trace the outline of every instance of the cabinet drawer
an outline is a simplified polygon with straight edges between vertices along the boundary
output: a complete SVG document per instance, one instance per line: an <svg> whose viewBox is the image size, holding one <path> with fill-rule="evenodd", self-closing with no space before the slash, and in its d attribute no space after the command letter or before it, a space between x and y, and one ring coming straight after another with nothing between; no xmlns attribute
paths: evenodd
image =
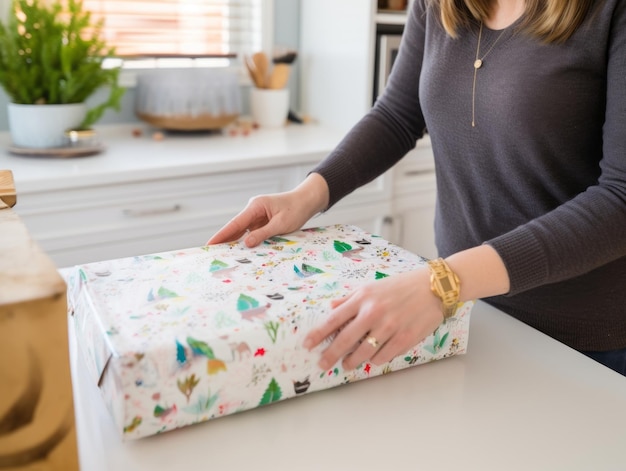
<svg viewBox="0 0 626 471"><path fill-rule="evenodd" d="M42 194L33 193L20 195L19 203L16 208L33 236L45 249L54 251L74 247L81 241L85 244L111 243L139 236L148 238L152 234L180 232L205 223L207 219L225 222L244 207L250 197L260 193L283 191L294 186L294 172L288 168L255 171L207 175L151 181L140 181L108 186L74 189Z"/></svg>
<svg viewBox="0 0 626 471"><path fill-rule="evenodd" d="M57 239L47 239L40 243L42 247L58 267L66 267L84 263L170 251L204 245L210 236L214 234L224 223L223 217L213 219L191 220L179 225L172 225L169 230L163 227L153 228L144 228L132 231L116 232L105 241L88 237L72 236L65 239L62 245Z"/></svg>

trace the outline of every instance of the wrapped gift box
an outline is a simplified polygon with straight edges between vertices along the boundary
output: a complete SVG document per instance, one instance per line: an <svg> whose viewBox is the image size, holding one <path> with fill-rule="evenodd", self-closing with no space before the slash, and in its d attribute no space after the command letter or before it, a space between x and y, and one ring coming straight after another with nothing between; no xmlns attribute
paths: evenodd
<svg viewBox="0 0 626 471"><path fill-rule="evenodd" d="M352 226L339 225L305 230L267 240L257 248L251 249L238 242L101 262L77 266L67 273L69 301L75 324L77 339L93 379L99 386L117 427L124 438L139 438L305 394L466 352L472 303L463 303L455 317L445 322L430 336L409 351L384 365L363 364L355 370L343 371L340 362L325 372L316 367L323 344L310 352L301 346L308 331L323 322L329 311L329 303L365 283L420 267L426 260L379 237Z"/></svg>

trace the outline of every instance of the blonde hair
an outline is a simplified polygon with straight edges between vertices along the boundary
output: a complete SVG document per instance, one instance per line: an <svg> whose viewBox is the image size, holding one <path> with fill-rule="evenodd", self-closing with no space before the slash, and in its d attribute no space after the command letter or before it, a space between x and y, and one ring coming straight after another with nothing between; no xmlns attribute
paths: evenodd
<svg viewBox="0 0 626 471"><path fill-rule="evenodd" d="M561 43L567 40L581 24L593 5L594 0L526 0L525 17L522 21L520 28L529 34L542 40L547 43ZM429 0L429 4L436 6L440 9L440 17L444 28L450 36L456 37L460 28L467 27L472 19L483 21L489 16L493 2L489 0Z"/></svg>

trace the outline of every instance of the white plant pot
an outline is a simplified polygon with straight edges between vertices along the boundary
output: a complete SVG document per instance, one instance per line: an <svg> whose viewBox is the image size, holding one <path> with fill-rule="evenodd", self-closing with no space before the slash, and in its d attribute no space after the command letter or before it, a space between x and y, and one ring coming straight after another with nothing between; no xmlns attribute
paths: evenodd
<svg viewBox="0 0 626 471"><path fill-rule="evenodd" d="M77 128L85 118L87 108L84 103L71 104L39 105L31 105L8 103L8 121L11 138L15 146L31 148L50 148L68 146L65 130Z"/></svg>

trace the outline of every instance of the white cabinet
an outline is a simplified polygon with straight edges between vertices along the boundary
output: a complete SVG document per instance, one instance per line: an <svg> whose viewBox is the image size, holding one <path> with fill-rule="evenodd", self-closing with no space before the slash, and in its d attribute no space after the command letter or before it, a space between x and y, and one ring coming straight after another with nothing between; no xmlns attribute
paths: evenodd
<svg viewBox="0 0 626 471"><path fill-rule="evenodd" d="M334 148L344 133L331 128L309 125L288 127L283 130L259 131L246 138L230 138L226 136L167 136L163 142L156 142L148 137L137 139L131 137L131 126L104 127L100 129L108 148L104 154L80 159L44 159L13 156L0 152L0 168L13 170L18 194L17 211L33 236L59 267L102 260L180 249L204 244L209 237L245 206L251 196L288 190L304 179L309 171ZM385 174L349 195L328 211L311 219L306 225L354 224L422 254L430 255L431 238L423 221L431 218L432 162L429 145L425 141L392 171ZM0 133L0 147L9 139L7 133Z"/></svg>
<svg viewBox="0 0 626 471"><path fill-rule="evenodd" d="M104 154L80 159L38 159L14 156L0 152L0 168L13 170L18 196L17 211L33 236L59 267L102 260L180 249L204 244L209 237L245 206L251 196L288 190L297 185L307 174L336 144L343 134L333 129L309 125L292 126L279 130L260 130L245 138L232 138L227 136L169 135L161 142L153 141L147 132L139 139L131 137L132 126L102 127L100 131L108 148ZM392 182L389 175L384 175L350 195L328 212L312 219L306 226L341 223L358 225L364 229L385 235L383 222L389 220L392 209ZM8 133L0 133L0 147L7 147Z"/></svg>
<svg viewBox="0 0 626 471"><path fill-rule="evenodd" d="M392 223L392 202L390 197L392 182L387 174L364 186L342 200L328 211L315 217L309 221L308 226L319 226L337 224L353 224L365 230L376 234L388 240L393 240Z"/></svg>
<svg viewBox="0 0 626 471"><path fill-rule="evenodd" d="M434 223L436 192L436 181L434 173L432 151L427 140L418 142L417 147L406 156L393 170L394 181L393 186L393 240L405 248L428 258L435 258L437 254L434 235Z"/></svg>
<svg viewBox="0 0 626 471"><path fill-rule="evenodd" d="M206 173L151 181L130 180L125 183L47 191L45 195L34 193L20 195L18 211L31 233L58 265L65 266L78 263L177 249L205 244L207 238L244 206L252 194L285 191L293 186L294 176L289 167L217 174Z"/></svg>
<svg viewBox="0 0 626 471"><path fill-rule="evenodd" d="M402 25L406 20L406 14L377 13L377 0L301 0L301 36L300 53L302 70L301 101L304 112L320 121L346 131L360 119L371 107L374 88L377 25L386 24ZM416 253L429 257L436 256L433 229L436 187L432 152L429 139L425 138L395 167L388 172L392 194L392 207L389 216L377 222L381 234L388 235L390 240Z"/></svg>

